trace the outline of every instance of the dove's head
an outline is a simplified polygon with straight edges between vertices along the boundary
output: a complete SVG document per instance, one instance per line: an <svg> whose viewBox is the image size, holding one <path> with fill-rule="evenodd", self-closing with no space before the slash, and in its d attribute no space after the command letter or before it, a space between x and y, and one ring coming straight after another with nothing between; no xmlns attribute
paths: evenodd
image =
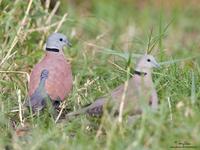
<svg viewBox="0 0 200 150"><path fill-rule="evenodd" d="M48 38L46 44L46 51L50 51L57 52L63 51L62 50L64 46L68 46L71 47L71 43L70 43L65 35L60 33L52 33Z"/></svg>
<svg viewBox="0 0 200 150"><path fill-rule="evenodd" d="M139 71L148 72L153 68L159 68L160 66L152 55L145 55L141 57L138 62L136 66L136 70Z"/></svg>

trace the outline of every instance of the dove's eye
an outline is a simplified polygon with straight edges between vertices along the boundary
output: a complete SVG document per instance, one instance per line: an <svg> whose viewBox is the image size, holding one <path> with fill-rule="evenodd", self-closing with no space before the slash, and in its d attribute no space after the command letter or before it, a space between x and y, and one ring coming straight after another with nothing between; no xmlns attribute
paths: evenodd
<svg viewBox="0 0 200 150"><path fill-rule="evenodd" d="M152 60L148 59L146 60L149 62Z"/></svg>
<svg viewBox="0 0 200 150"><path fill-rule="evenodd" d="M63 39L61 38L58 40L63 41Z"/></svg>

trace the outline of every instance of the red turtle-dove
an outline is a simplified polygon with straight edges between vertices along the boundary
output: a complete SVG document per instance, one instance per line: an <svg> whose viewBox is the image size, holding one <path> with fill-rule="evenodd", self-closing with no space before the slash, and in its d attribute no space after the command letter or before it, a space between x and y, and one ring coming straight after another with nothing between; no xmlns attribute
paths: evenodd
<svg viewBox="0 0 200 150"><path fill-rule="evenodd" d="M52 33L48 38L46 44L46 53L43 59L37 64L35 66L32 71L30 76L29 89L28 96L29 94L30 107L32 107L33 111L37 110L41 110L45 105L47 96L50 99L54 107L54 105L58 105L60 101L63 101L65 97L69 94L72 88L72 80L73 82L71 67L70 63L65 59L63 51L63 47L66 46L71 46L66 36L60 33Z"/></svg>
<svg viewBox="0 0 200 150"><path fill-rule="evenodd" d="M133 77L131 77L128 81L127 90L125 90L125 84L120 85L109 94L104 97L98 99L88 106L77 111L67 114L66 117L74 116L86 113L87 114L94 116L101 116L103 112L105 105L106 105L110 106L114 108L114 113L118 113L119 112L120 104L124 94L124 112L128 112L131 115L137 114L142 112L142 110L140 107L142 102L147 104L151 106L153 110L156 110L158 106L158 102L157 93L153 84L151 72L153 67L159 67L159 65L156 61L154 57L150 55L145 55L141 57L136 65L136 69L135 69Z"/></svg>

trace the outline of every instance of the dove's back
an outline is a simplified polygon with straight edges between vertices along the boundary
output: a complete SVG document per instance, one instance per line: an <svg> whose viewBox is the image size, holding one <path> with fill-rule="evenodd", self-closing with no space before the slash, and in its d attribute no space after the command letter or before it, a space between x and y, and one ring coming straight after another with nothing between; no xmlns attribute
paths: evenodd
<svg viewBox="0 0 200 150"><path fill-rule="evenodd" d="M49 76L46 82L45 86L45 90L52 100L59 100L57 99L63 100L70 92L72 88L72 75L70 63L63 57L65 56L60 54L46 53L46 56L34 67L30 76L29 91L29 96L31 96L35 91L39 83L40 79L40 75L43 69L47 69L49 72Z"/></svg>

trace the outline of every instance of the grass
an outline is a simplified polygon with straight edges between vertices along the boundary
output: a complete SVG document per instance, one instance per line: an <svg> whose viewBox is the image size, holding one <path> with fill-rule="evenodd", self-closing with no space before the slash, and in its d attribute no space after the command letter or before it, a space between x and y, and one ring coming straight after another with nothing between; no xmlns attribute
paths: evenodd
<svg viewBox="0 0 200 150"><path fill-rule="evenodd" d="M128 150L137 149L150 149L154 150L171 149L170 147L177 144L176 142L188 143L198 147L192 149L199 149L200 145L200 60L199 51L200 29L199 25L200 21L200 13L199 4L195 0L185 3L179 0L174 3L170 0L167 2L160 3L160 1L146 1L144 2L127 0L119 1L115 0L103 1L72 1L67 3L62 1L59 6L59 11L51 11L41 5L39 1L29 1L17 0L15 1L0 1L0 74L0 149L87 149L124 149ZM33 116L29 113L23 110L21 106L25 101L27 96L27 84L31 70L44 54L42 50L47 36L54 31L58 31L67 34L73 45L72 48L64 50L66 56L71 61L74 79L73 91L68 99L65 107L66 111L74 111L104 95L121 83L125 82L127 78L127 64L131 63L133 69L137 54L145 54L150 42L151 46L156 43L151 53L161 62L162 68L158 70L154 70L153 77L159 97L160 105L160 109L156 114L147 109L142 116L133 124L127 123L127 116L123 117L123 121L120 125L117 119L113 118L106 114L100 119L86 116L80 116L75 118L70 121L66 120L58 123L46 112L38 116ZM130 54L132 54L131 62L129 60Z"/></svg>

